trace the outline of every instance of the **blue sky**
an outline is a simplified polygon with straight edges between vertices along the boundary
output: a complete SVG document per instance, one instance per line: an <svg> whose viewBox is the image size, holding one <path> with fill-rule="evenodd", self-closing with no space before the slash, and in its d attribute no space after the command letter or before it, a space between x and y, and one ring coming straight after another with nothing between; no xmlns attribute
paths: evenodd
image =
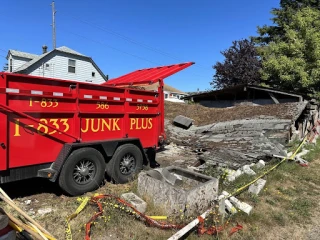
<svg viewBox="0 0 320 240"><path fill-rule="evenodd" d="M279 6L279 0L225 0L221 1L215 0L133 0L56 0L57 47L62 46L67 46L79 52L92 57L103 72L112 78L117 77L138 69L192 61L196 64L166 79L166 83L183 91L192 91L208 89L214 73L212 66L218 61L223 61L220 51L228 48L233 40L238 40L256 34L257 25L271 24L271 8ZM40 54L42 45L46 44L52 50L51 7L51 0L10 0L1 4L0 25L2 36L0 42L0 68L6 62L5 57L8 49L13 49Z"/></svg>

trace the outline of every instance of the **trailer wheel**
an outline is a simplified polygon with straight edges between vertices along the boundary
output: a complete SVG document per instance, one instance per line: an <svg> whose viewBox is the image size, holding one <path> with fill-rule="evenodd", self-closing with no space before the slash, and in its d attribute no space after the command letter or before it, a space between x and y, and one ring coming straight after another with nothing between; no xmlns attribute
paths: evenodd
<svg viewBox="0 0 320 240"><path fill-rule="evenodd" d="M83 194L97 189L104 178L105 164L105 160L100 152L93 148L81 148L72 152L66 161L61 171L59 179L59 184L62 189L67 193L73 196Z"/></svg>
<svg viewBox="0 0 320 240"><path fill-rule="evenodd" d="M126 183L133 179L136 173L140 172L142 168L143 162L143 156L140 149L136 145L130 144L125 144L118 147L108 165L108 169L107 171L116 183Z"/></svg>

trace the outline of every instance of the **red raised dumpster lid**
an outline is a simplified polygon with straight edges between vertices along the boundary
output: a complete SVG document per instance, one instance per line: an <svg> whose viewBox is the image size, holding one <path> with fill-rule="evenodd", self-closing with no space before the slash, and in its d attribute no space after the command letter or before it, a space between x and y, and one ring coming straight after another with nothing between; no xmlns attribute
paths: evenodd
<svg viewBox="0 0 320 240"><path fill-rule="evenodd" d="M123 86L128 85L148 84L152 84L158 81L174 74L194 64L194 62L188 62L186 63L176 64L174 65L164 66L152 68L137 70L128 74L121 76L117 78L111 79L101 85Z"/></svg>

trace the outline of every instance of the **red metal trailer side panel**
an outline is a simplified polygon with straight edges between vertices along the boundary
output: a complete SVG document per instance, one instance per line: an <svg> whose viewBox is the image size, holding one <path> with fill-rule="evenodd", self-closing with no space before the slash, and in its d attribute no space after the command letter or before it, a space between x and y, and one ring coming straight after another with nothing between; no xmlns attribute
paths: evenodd
<svg viewBox="0 0 320 240"><path fill-rule="evenodd" d="M154 92L142 91L97 85L55 80L12 74L2 74L3 81L1 81L0 108L2 108L0 116L0 127L4 133L0 139L6 144L6 149L2 149L1 154L2 159L10 159L9 164L2 160L0 165L2 169L19 167L52 162L56 159L64 143L85 142L132 137L139 138L144 148L154 147L158 145L159 136L163 135L159 126L163 118L160 108L163 96Z"/></svg>
<svg viewBox="0 0 320 240"><path fill-rule="evenodd" d="M153 148L159 146L159 140L164 138L164 107L163 84L162 79L193 64L191 63L181 64L144 70L133 73L109 82L103 85L98 85L24 75L7 73L0 73L0 170L54 162L65 143L86 142L125 138L139 138L143 148ZM136 90L138 89L113 87L118 86L140 84L151 80L160 82L159 92Z"/></svg>

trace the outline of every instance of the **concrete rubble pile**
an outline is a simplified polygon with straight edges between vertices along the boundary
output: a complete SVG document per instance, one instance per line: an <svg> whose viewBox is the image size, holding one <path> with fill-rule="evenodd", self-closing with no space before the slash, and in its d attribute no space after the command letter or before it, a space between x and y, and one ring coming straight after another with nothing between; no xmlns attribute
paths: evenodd
<svg viewBox="0 0 320 240"><path fill-rule="evenodd" d="M224 214L235 214L240 210L249 215L252 210L251 206L224 192L219 197L218 192L219 180L203 174L208 167L213 167L221 173L220 169L226 173L226 180L230 183L243 174L256 175L256 170L264 168L267 163L276 156L281 158L287 156L286 145L292 140L301 140L307 131L312 129L318 130L319 105L315 101L286 104L280 104L275 114L255 115L251 118L237 119L237 114L232 116L232 120L215 122L204 126L194 126L192 118L179 115L172 122L166 119L165 123L168 139L171 143L158 155L170 160L169 164L180 165L182 168L172 166L140 173L138 179L138 193L140 197L129 199L138 209L142 203L142 211L145 211L145 203L140 198L152 200L155 205L164 207L168 215L182 213L186 215L198 214L209 208L212 202L218 200L220 212ZM250 194L257 195L261 192L266 183L265 179L260 179L250 186L248 190ZM179 159L173 159L171 155L176 155ZM278 115L283 111L284 118ZM301 158L304 151L297 157ZM316 130L313 135L316 136Z"/></svg>
<svg viewBox="0 0 320 240"><path fill-rule="evenodd" d="M258 162L260 160L268 161L272 159L273 155L282 156L287 156L285 145L293 140L302 138L308 129L311 129L318 124L319 111L319 107L316 101L305 102L287 104L287 112L283 114L287 117L289 112L292 119L283 119L278 116L263 115L249 119L241 119L221 122L217 122L204 126L192 126L188 129L183 129L171 124L167 124L167 130L170 134L170 139L178 145L187 147L196 154L196 158L203 164L199 169L211 166L225 167L235 169ZM283 109L283 104L278 105Z"/></svg>

